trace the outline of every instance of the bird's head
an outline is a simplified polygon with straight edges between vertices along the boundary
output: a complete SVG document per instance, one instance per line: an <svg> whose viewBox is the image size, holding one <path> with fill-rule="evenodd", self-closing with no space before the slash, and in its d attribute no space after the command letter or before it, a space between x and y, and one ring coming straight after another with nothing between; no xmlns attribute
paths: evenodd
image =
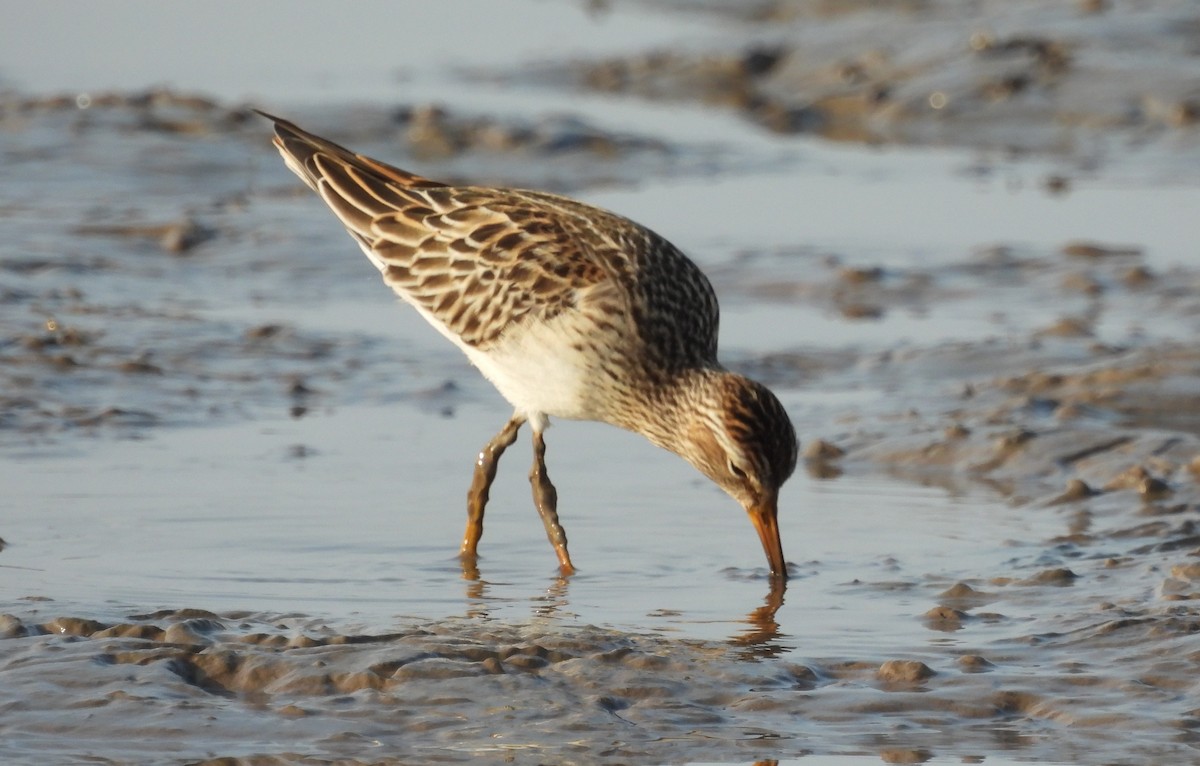
<svg viewBox="0 0 1200 766"><path fill-rule="evenodd" d="M779 489L792 474L797 461L798 443L792 423L779 400L763 385L737 374L722 372L709 378L701 405L693 410L694 416L680 436L685 442L678 452L744 507L760 537L773 577L786 578L787 574L777 520L777 504Z"/></svg>

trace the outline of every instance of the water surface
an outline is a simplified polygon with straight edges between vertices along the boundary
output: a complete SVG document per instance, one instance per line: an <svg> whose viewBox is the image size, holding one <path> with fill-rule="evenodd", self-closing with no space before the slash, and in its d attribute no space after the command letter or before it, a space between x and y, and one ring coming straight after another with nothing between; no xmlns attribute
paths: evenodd
<svg viewBox="0 0 1200 766"><path fill-rule="evenodd" d="M1013 159L1004 152L852 146L766 133L722 110L553 88L519 74L527 63L715 45L729 32L721 17L622 3L595 15L573 5L511 0L464 26L455 5L372 4L334 18L308 4L169 10L148 2L105 6L111 46L78 39L96 11L46 2L0 32L0 77L17 91L0 133L6 196L0 204L0 614L0 752L11 762L385 763L423 761L710 763L1179 762L1195 754L1194 480L1185 465L1195 440L1178 414L1196 402L1190 342L1200 330L1193 212L1200 204L1196 186L1140 169L1138 151L1099 169L1070 156ZM562 579L529 497L527 440L507 453L491 499L478 574L465 577L456 556L473 456L507 418L509 408L444 340L392 297L330 215L280 165L263 124L237 119L240 98L361 138L363 149L426 173L560 189L641 220L676 242L705 267L722 299L722 357L773 385L808 445L823 439L849 451L844 459L804 461L780 498L784 547L795 574L784 593L769 583L760 546L742 510L677 458L606 425L559 422L547 433L549 464L579 575ZM455 117L552 138L503 153L480 143L452 156L422 156L393 118L398 107L436 101ZM194 110L175 92L147 109L140 92L163 81L214 97ZM1056 500L1069 477L1108 491ZM198 243L172 249L171 231L201 233ZM1069 192L1049 190L1046 178L1070 171ZM1100 245L1091 256L1063 251L1077 240ZM225 53L254 49L259 63Z"/></svg>

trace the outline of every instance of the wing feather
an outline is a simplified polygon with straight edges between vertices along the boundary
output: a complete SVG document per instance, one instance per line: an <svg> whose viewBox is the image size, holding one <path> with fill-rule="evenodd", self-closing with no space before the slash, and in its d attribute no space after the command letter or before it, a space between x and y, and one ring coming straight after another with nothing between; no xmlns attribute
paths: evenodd
<svg viewBox="0 0 1200 766"><path fill-rule="evenodd" d="M386 284L464 344L484 351L517 324L549 321L563 313L590 308L591 321L650 348L648 353L668 365L715 359L717 335L716 298L709 283L696 266L666 240L623 217L560 196L539 192L445 185L355 153L281 119L264 114L276 124L275 143L289 168L317 191L380 270Z"/></svg>
<svg viewBox="0 0 1200 766"><path fill-rule="evenodd" d="M539 209L517 221L505 208L518 209L503 191L471 187L448 187L359 155L311 134L286 121L276 118L276 144L289 167L314 188L381 270L385 282L406 300L418 305L468 345L482 348L498 340L512 324L536 319L544 322L577 303L580 290L611 276L586 249L568 246L573 238L544 203L532 203ZM526 228L531 219L538 225Z"/></svg>

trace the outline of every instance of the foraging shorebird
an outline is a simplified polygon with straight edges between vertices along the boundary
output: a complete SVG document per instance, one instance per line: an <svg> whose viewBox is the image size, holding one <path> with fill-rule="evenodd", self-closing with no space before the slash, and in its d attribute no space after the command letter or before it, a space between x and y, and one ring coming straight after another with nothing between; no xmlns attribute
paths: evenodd
<svg viewBox="0 0 1200 766"><path fill-rule="evenodd" d="M324 200L395 292L460 349L515 409L511 418L478 455L467 503L467 523L460 553L465 566L473 566L482 532L484 511L500 457L527 421L533 432L534 462L530 476L534 501L564 574L575 572L557 512L557 493L546 472L544 432L551 417L601 421L635 432L684 458L743 506L760 537L772 578L780 582L788 577L777 520L778 492L796 468L798 445L793 425L779 400L765 386L722 367L717 360L718 303L710 283L696 265L664 238L623 216L545 192L441 184L353 152L282 119L259 112L275 123L275 144L288 167Z"/></svg>

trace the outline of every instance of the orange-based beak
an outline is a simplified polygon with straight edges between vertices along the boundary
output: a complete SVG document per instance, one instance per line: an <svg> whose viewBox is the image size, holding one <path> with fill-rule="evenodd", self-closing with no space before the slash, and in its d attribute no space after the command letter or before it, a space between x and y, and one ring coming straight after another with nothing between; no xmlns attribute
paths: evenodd
<svg viewBox="0 0 1200 766"><path fill-rule="evenodd" d="M783 552L777 518L777 499L774 495L760 503L747 507L747 512L760 538L768 561L771 577L786 580L788 576L786 564Z"/></svg>

